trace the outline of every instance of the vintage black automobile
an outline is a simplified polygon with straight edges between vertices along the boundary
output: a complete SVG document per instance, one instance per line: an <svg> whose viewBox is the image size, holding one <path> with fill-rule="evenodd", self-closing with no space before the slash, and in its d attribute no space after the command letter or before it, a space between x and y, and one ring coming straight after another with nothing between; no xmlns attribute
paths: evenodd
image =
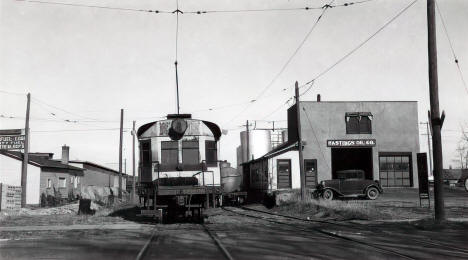
<svg viewBox="0 0 468 260"><path fill-rule="evenodd" d="M315 198L322 198L326 200L331 200L337 197L365 197L371 200L376 200L383 191L379 182L373 180L365 179L365 172L362 170L345 170L341 171L337 171L338 180L336 179L321 181L319 185L317 185L314 195Z"/></svg>

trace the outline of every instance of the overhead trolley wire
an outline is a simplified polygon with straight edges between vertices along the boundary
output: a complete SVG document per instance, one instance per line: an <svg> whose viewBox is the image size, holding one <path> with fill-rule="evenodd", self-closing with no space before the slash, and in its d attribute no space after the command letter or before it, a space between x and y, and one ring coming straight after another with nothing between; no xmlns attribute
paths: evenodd
<svg viewBox="0 0 468 260"><path fill-rule="evenodd" d="M347 2L342 4L334 5L329 4L322 6L309 7L309 6L302 7L286 8L270 8L248 9L224 10L203 10L180 12L183 14L198 14L221 13L238 13L261 12L266 12L289 11L299 11L320 10L325 8L346 7L358 4L362 4L376 0L365 0L361 1ZM14 0L20 2L26 2L39 4L58 5L75 7L92 8L113 10L122 11L142 12L160 14L158 13L169 14L174 14L174 11L145 9L128 8L108 6L93 5L73 3L60 2L52 1L30 0Z"/></svg>
<svg viewBox="0 0 468 260"><path fill-rule="evenodd" d="M382 31L389 25L405 12L419 0L415 0L412 2L400 11L383 25L376 31L350 51L343 56L330 66L318 74L311 80L305 83L304 85L310 84L310 83L315 81L320 78L326 74L357 51L378 34Z"/></svg>
<svg viewBox="0 0 468 260"><path fill-rule="evenodd" d="M453 58L458 70L460 77L461 80L465 90L467 93L468 95L468 87L463 75L462 71L459 64L459 61L455 52L452 41L448 33L448 32L445 21L443 17L437 2L439 1L435 1L437 10L443 26L444 32L449 43Z"/></svg>
<svg viewBox="0 0 468 260"><path fill-rule="evenodd" d="M226 10L208 10L188 11L184 13L191 14L198 14L221 13L239 13L260 12L264 12L287 11L301 11L318 10L322 10L326 8L345 7L351 6L357 4L361 4L373 1L376 1L374 0L363 0L365 1L360 1L348 2L341 4L334 5L330 4L328 4L321 6L310 7L310 6L301 7L285 8L270 8L248 9Z"/></svg>
<svg viewBox="0 0 468 260"><path fill-rule="evenodd" d="M41 4L56 5L68 6L77 7L91 8L104 9L114 10L125 11L141 12L154 13L163 13L170 14L173 12L162 10L154 10L144 9L124 8L118 7L104 6L94 5L80 4L74 3L54 2L50 1L30 0L14 0L20 2L25 2Z"/></svg>
<svg viewBox="0 0 468 260"><path fill-rule="evenodd" d="M383 25L376 31L350 51L343 56L330 66L318 74L312 79L307 82L299 87L301 88L313 83L318 79L330 71L335 67L346 59L362 47L379 33L382 31L389 25L405 12L419 0L415 0L412 2L404 8L399 12ZM273 114L281 108L281 107L285 105L283 104L277 108L271 113L266 116L267 117L271 116ZM310 87L301 94L299 95L301 96L307 93L312 87L311 85ZM286 102L287 104L287 102L292 99L290 97Z"/></svg>
<svg viewBox="0 0 468 260"><path fill-rule="evenodd" d="M267 85L255 98L255 99L242 110L232 118L228 121L231 121L241 115L250 108L251 105L265 94L273 85L285 70L292 60L296 55L305 43L309 37L320 21L322 17L325 13L329 7L327 7L335 1L331 0L328 5L325 5L321 13L317 18L299 45L294 51L291 56L287 59L286 63L283 65L279 71Z"/></svg>

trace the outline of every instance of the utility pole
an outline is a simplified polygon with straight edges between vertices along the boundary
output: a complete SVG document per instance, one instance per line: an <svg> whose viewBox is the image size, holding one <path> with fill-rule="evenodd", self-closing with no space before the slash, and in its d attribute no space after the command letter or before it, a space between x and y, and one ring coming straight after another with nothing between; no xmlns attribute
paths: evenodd
<svg viewBox="0 0 468 260"><path fill-rule="evenodd" d="M134 202L135 198L135 191L136 187L135 180L135 159L135 140L136 134L135 129L136 121L133 121L132 138L132 166L133 174L132 189L132 193L131 197L132 199L132 203Z"/></svg>
<svg viewBox="0 0 468 260"><path fill-rule="evenodd" d="M121 199L122 197L122 152L123 134L123 121L124 111L125 110L121 109L120 126L120 133L119 152L119 189L118 198Z"/></svg>
<svg viewBox="0 0 468 260"><path fill-rule="evenodd" d="M435 12L435 0L427 0L427 13L428 35L428 48L429 82L430 104L430 116L432 131L433 158L434 168L433 175L434 173L434 193L435 215L435 221L438 222L445 220L445 214L443 192L443 178L442 174L443 166L441 135L441 129L443 120L441 120L439 107L438 86L437 61L436 31Z"/></svg>
<svg viewBox="0 0 468 260"><path fill-rule="evenodd" d="M21 207L25 207L26 206L27 178L27 169L29 157L29 124L30 106L30 102L31 96L29 92L27 96L26 120L25 121L25 133L24 148L24 152L22 165L21 182L22 193L21 194Z"/></svg>
<svg viewBox="0 0 468 260"><path fill-rule="evenodd" d="M307 196L306 189L306 184L304 168L303 152L302 150L303 146L302 143L301 126L300 113L300 109L299 90L298 83L296 80L295 85L295 98L296 102L297 118L297 132L298 138L299 158L300 170L301 192L301 200L305 200Z"/></svg>
<svg viewBox="0 0 468 260"><path fill-rule="evenodd" d="M248 162L250 160L249 155L250 150L249 148L250 144L249 141L250 143L249 136L249 122L247 119L246 124L246 141L247 145L246 143L247 148L246 146L247 156L246 154L247 159L246 162Z"/></svg>

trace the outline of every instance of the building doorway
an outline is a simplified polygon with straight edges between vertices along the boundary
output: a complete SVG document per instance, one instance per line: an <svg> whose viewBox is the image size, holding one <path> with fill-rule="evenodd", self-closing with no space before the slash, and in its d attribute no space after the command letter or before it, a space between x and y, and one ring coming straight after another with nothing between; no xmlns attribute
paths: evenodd
<svg viewBox="0 0 468 260"><path fill-rule="evenodd" d="M357 169L365 171L365 179L373 179L373 163L372 148L332 148L331 151L332 173L332 178L337 180L337 171Z"/></svg>
<svg viewBox="0 0 468 260"><path fill-rule="evenodd" d="M277 162L277 179L278 189L287 189L291 188L291 160L289 159L278 159Z"/></svg>

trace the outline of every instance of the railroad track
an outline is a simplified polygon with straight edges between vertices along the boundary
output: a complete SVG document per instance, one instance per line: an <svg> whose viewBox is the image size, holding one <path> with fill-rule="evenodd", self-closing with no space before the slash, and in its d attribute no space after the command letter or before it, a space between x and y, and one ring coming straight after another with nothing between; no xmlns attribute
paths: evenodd
<svg viewBox="0 0 468 260"><path fill-rule="evenodd" d="M199 225L203 228L204 232L208 234L208 235L216 246L227 260L235 260L217 236L216 233L211 230L205 224L201 224ZM154 244L158 245L158 241L160 237L158 233L158 229L154 228L150 237L146 242L145 244L140 250L136 258L136 260L141 260L145 259L147 252L151 246L154 246Z"/></svg>
<svg viewBox="0 0 468 260"><path fill-rule="evenodd" d="M314 220L286 215L255 209L250 208L242 206L238 208L240 208L245 210L250 211L266 214L274 216L277 216L289 219L297 220L312 223L322 223L354 229L355 230L362 231L354 226L356 225L339 223L333 221L319 220ZM429 240L413 239L409 239L406 237L401 238L404 239L422 244L424 244L428 246L435 247L460 254L468 257L468 249L465 249L449 245L446 245ZM377 233L384 233L390 235L396 235L394 234L377 228L373 228L372 232Z"/></svg>
<svg viewBox="0 0 468 260"><path fill-rule="evenodd" d="M239 215L252 218L259 219L272 223L289 226L301 231L306 232L314 231L319 233L327 237L331 237L337 239L349 241L358 244L374 249L374 250L388 255L397 256L401 258L414 260L419 259L408 255L389 249L367 242L359 240L331 232L315 227L311 227L305 228L296 224L282 221L278 220L278 218L274 219L269 218L262 216L247 214L244 212L240 212L232 210L222 207L223 210ZM279 217L290 219L306 221L311 222L311 221L299 218L286 216L271 213L268 215L273 215ZM254 212L268 213L257 210L251 210Z"/></svg>

